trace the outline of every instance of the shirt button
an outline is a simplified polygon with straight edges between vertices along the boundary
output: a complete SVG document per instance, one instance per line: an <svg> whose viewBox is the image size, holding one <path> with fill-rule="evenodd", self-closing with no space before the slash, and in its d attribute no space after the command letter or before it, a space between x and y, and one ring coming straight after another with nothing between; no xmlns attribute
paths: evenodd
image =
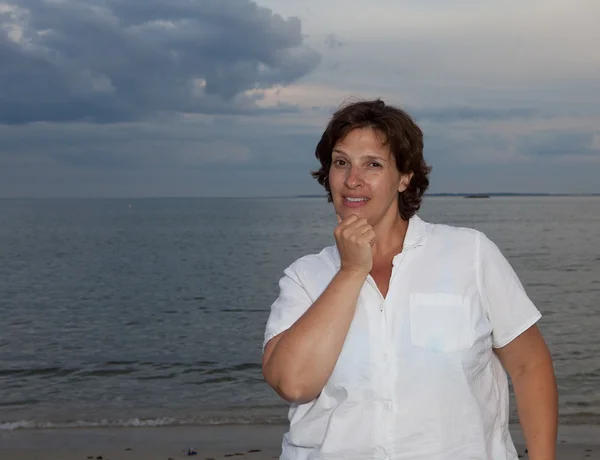
<svg viewBox="0 0 600 460"><path fill-rule="evenodd" d="M388 359L388 353L386 352L384 352L383 357L384 361L387 361Z"/></svg>
<svg viewBox="0 0 600 460"><path fill-rule="evenodd" d="M386 402L384 405L384 407L387 412L391 412L392 408L392 406L390 402Z"/></svg>

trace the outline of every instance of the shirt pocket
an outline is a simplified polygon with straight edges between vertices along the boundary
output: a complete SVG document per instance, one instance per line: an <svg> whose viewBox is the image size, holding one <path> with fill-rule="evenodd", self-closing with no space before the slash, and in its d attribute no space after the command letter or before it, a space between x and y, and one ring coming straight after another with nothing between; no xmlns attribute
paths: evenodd
<svg viewBox="0 0 600 460"><path fill-rule="evenodd" d="M439 293L415 293L410 296L410 333L411 343L415 346L440 353L449 353L469 349L473 344L473 334L471 324L470 306L467 298L459 295Z"/></svg>

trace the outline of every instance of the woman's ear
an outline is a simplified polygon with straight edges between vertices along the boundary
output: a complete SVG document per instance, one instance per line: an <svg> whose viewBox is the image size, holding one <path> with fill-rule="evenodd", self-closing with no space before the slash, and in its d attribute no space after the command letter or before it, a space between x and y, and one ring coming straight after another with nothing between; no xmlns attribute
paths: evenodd
<svg viewBox="0 0 600 460"><path fill-rule="evenodd" d="M415 173L411 172L407 174L402 174L400 180L398 188L398 192L401 193L405 191L407 189L414 174Z"/></svg>

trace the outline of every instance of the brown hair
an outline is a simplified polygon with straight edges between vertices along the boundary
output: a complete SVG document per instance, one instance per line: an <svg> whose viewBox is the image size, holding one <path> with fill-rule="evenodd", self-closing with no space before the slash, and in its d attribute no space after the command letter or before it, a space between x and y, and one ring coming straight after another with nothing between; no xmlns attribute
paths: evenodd
<svg viewBox="0 0 600 460"><path fill-rule="evenodd" d="M407 113L397 107L386 105L381 99L370 101L359 101L339 108L334 114L328 124L315 150L315 155L321 164L321 169L310 174L325 188L328 194L328 202L333 201L329 181L329 172L332 161L332 151L337 142L342 139L351 131L358 128L371 127L383 136L383 144L388 146L395 159L397 169L402 174L414 173L406 191L399 193L399 212L403 219L408 220L419 210L423 195L429 185L428 175L432 168L425 163L423 156L423 135L421 130Z"/></svg>

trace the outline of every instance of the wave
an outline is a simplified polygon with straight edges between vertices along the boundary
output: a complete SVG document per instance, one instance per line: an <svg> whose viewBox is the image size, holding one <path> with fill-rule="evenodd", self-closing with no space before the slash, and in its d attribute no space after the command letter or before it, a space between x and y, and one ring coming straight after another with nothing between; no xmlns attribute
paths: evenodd
<svg viewBox="0 0 600 460"><path fill-rule="evenodd" d="M202 418L184 419L178 419L170 417L151 418L147 419L139 418L110 420L104 419L96 421L81 420L60 422L56 421L36 421L30 420L0 421L0 432L5 431L23 430L58 429L97 428L124 428L147 427L192 426L238 425L253 425L257 424L266 425L277 425L287 423L287 418L283 415L276 415L245 416L214 416Z"/></svg>
<svg viewBox="0 0 600 460"><path fill-rule="evenodd" d="M220 367L220 363L214 361L168 362L136 361L107 361L76 367L62 367L58 366L46 367L30 367L0 368L0 377L59 377L77 375L92 377L101 377L146 371L150 368L158 370L180 368L182 373L203 371L208 373L219 372L236 372L261 369L261 364L257 362L246 362Z"/></svg>
<svg viewBox="0 0 600 460"><path fill-rule="evenodd" d="M245 425L279 425L288 423L285 407L275 406L280 410L276 413L270 410L255 414L242 413L222 415L214 414L209 416L189 418L180 418L168 417L117 419L113 420L103 419L99 420L51 421L18 420L12 421L0 421L0 431L29 430L73 429L96 428L118 428L192 426ZM600 426L600 412L581 411L568 414L560 414L560 424L570 426ZM518 419L511 419L511 424L518 424Z"/></svg>
<svg viewBox="0 0 600 460"><path fill-rule="evenodd" d="M22 420L16 421L0 422L0 431L10 431L20 429L44 429L77 428L121 427L152 427L177 425L176 420L171 418L143 419L134 418L127 420L114 420L86 421L60 422L42 421Z"/></svg>

